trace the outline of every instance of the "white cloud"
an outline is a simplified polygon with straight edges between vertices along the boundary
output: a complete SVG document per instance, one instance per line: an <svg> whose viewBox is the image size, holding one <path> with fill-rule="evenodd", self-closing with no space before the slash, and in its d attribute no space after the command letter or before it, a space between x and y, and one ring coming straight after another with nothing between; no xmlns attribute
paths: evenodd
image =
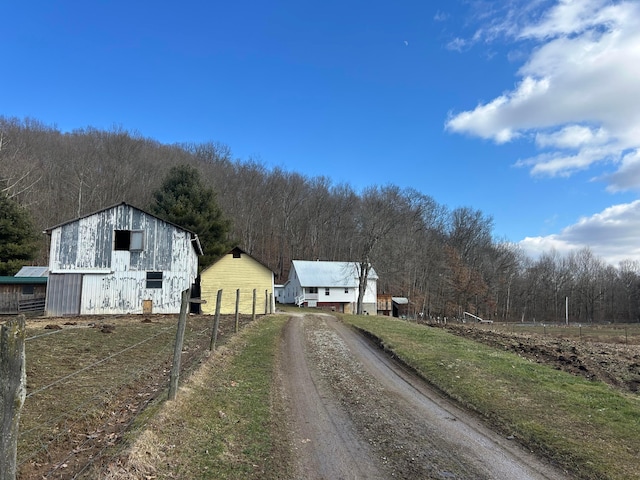
<svg viewBox="0 0 640 480"><path fill-rule="evenodd" d="M434 21L441 22L442 22L446 21L449 17L450 16L449 14L445 12L437 11L435 15L434 16Z"/></svg>
<svg viewBox="0 0 640 480"><path fill-rule="evenodd" d="M630 203L615 205L606 209L600 213L580 219L577 223L564 229L560 233L542 237L527 237L519 243L523 250L532 257L537 257L544 252L554 249L560 253L568 253L588 246L597 255L609 263L615 265L624 260L640 260L640 214L640 199Z"/></svg>
<svg viewBox="0 0 640 480"><path fill-rule="evenodd" d="M604 179L608 181L609 185L608 189L613 192L630 189L640 184L640 150L635 150L623 156L621 164L618 170Z"/></svg>
<svg viewBox="0 0 640 480"><path fill-rule="evenodd" d="M551 147L567 149L574 149L589 145L601 145L607 143L610 138L606 131L602 127L596 130L585 126L577 125L571 125L554 132L550 133L541 132L536 134L535 139L537 145L541 147Z"/></svg>
<svg viewBox="0 0 640 480"><path fill-rule="evenodd" d="M466 40L458 37L456 37L447 44L447 49L457 51L462 51L467 47L468 43Z"/></svg>
<svg viewBox="0 0 640 480"><path fill-rule="evenodd" d="M489 40L500 34L516 41L536 42L535 47L518 73L521 79L515 88L486 103L480 104L471 110L449 115L445 127L450 131L470 134L504 144L520 137L533 140L542 153L519 161L516 165L529 167L532 174L553 176L564 175L587 169L597 163L611 162L617 166L618 171L602 178L609 182L609 190L640 189L640 88L640 1L622 1L613 3L608 0L562 0L540 14L540 1L519 12L510 1L509 8L500 22L493 21L488 27L477 31L471 42L482 38ZM464 39L456 39L454 44L461 48L467 44ZM634 175L622 175L632 171Z"/></svg>

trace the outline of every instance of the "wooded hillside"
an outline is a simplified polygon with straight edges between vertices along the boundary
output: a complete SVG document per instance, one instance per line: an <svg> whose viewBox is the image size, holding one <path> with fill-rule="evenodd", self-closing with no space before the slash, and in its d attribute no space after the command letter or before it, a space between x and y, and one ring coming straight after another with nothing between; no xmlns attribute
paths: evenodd
<svg viewBox="0 0 640 480"><path fill-rule="evenodd" d="M637 262L624 262L618 269L608 265L585 249L564 257L551 252L535 262L523 256L514 245L494 240L492 216L471 207L449 209L425 193L389 185L374 185L358 193L349 185L332 183L330 176L309 178L291 171L267 168L257 161L235 159L227 145L217 143L166 145L117 128L105 132L90 128L66 134L32 119L23 120L0 117L0 189L29 210L34 224L40 230L123 201L149 211L154 195L171 167L185 164L197 168L203 181L216 192L218 204L231 223L231 240L275 270L278 282L285 282L291 259L371 261L379 276L378 291L411 299L410 313L439 317L461 317L464 311L495 320L564 321L566 296L570 298L570 321L637 321L640 317L640 267ZM47 251L44 234L39 263L45 264Z"/></svg>

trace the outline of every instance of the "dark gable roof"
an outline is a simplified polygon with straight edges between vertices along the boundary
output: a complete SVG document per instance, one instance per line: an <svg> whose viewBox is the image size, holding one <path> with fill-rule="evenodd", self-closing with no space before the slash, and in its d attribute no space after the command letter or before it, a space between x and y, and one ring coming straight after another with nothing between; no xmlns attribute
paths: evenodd
<svg viewBox="0 0 640 480"><path fill-rule="evenodd" d="M196 251L199 255L203 255L202 248L197 234L194 232L174 223L161 218L153 214L125 202L122 202L90 213L45 229L43 233L50 235L53 230L68 224L73 223L82 219L87 218L102 212L116 208L120 206L125 206L139 211L149 216L157 219L165 223L173 226L190 234Z"/></svg>

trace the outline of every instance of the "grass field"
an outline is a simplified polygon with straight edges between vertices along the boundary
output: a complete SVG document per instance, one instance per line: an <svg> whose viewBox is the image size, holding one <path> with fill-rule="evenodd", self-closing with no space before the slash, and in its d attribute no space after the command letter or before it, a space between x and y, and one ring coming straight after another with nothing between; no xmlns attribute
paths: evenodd
<svg viewBox="0 0 640 480"><path fill-rule="evenodd" d="M87 317L28 320L25 347L27 378L27 397L21 413L18 448L18 462L19 478L68 478L99 458L102 453L117 443L130 423L153 400L166 396L176 334L177 315L156 315L151 317L131 316L97 318ZM187 323L182 359L183 375L196 366L206 352L211 335L213 317L190 316ZM220 345L230 336L232 318L222 318L219 339Z"/></svg>
<svg viewBox="0 0 640 480"><path fill-rule="evenodd" d="M175 318L159 318L150 323L122 319L111 334L85 325L68 325L57 331L44 330L43 322L29 325L27 347L28 395L21 420L19 459L24 478L72 478L68 473L81 467L72 463L88 460L82 449L97 446L87 454L105 449L115 460L110 464L95 464L81 478L96 478L106 470L106 478L154 478L248 478L288 478L286 467L277 467L287 448L280 448L282 413L272 407L272 383L279 335L287 315L266 316L234 336L231 327L221 322L220 348L213 357L202 359L210 334L211 318L189 318L184 355L195 360L190 365L200 367L180 390L176 402L149 403L154 398L166 398L166 383L175 332ZM590 381L535 363L512 353L483 345L439 329L383 317L342 316L342 320L379 338L380 342L445 394L474 411L506 436L512 436L581 479L640 479L637 461L640 451L640 396L622 393L602 383ZM122 447L133 445L126 468L118 463ZM129 430L121 444L123 428Z"/></svg>
<svg viewBox="0 0 640 480"><path fill-rule="evenodd" d="M579 478L590 479L625 479L640 478L637 461L640 450L640 396L621 393L602 383L589 381L525 359L514 354L489 347L451 334L446 331L382 317L343 316L344 321L379 338L384 347L394 353L445 394L471 410L475 411L506 435L513 436L530 448L546 456Z"/></svg>
<svg viewBox="0 0 640 480"><path fill-rule="evenodd" d="M280 443L284 441L280 433L283 423L281 415L271 402L272 384L280 332L288 317L283 315L265 317L244 329L205 363L189 380L175 401L165 403L154 416L141 425L135 426L126 465L120 468L112 468L107 478L111 480L136 478L233 479L284 479L291 478L286 459L289 447L281 448Z"/></svg>

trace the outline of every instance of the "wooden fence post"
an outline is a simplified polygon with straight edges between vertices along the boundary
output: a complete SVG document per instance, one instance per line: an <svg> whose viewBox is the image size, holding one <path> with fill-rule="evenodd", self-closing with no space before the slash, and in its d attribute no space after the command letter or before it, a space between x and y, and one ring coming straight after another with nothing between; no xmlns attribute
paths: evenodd
<svg viewBox="0 0 640 480"><path fill-rule="evenodd" d="M0 379L0 418L2 422L0 426L0 480L12 480L16 479L17 463L17 448L20 412L26 397L26 377L24 344L25 340L25 317L22 315L14 319L9 320L6 324L0 327Z"/></svg>
<svg viewBox="0 0 640 480"><path fill-rule="evenodd" d="M237 289L236 292L235 316L235 333L238 333L239 327L239 313L240 293L240 289Z"/></svg>
<svg viewBox="0 0 640 480"><path fill-rule="evenodd" d="M213 327L209 349L210 351L214 351L215 349L217 338L219 324L219 320L221 304L222 294L223 290L221 288L217 293L214 325Z"/></svg>
<svg viewBox="0 0 640 480"><path fill-rule="evenodd" d="M268 290L265 290L265 315L268 314L268 307L269 297Z"/></svg>
<svg viewBox="0 0 640 480"><path fill-rule="evenodd" d="M175 400L177 393L180 372L181 360L181 355L184 341L184 337L188 310L190 305L191 289L190 288L182 292L181 307L174 348L173 364L170 376L170 383L168 396L169 400Z"/></svg>
<svg viewBox="0 0 640 480"><path fill-rule="evenodd" d="M257 294L257 290L255 289L253 289L253 295L252 314L252 322L255 322L256 314L256 308Z"/></svg>

